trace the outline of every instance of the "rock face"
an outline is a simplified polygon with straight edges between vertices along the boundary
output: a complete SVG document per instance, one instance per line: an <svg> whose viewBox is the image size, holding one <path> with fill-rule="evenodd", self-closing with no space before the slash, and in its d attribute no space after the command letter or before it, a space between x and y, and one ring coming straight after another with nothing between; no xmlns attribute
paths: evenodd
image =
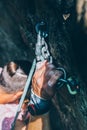
<svg viewBox="0 0 87 130"><path fill-rule="evenodd" d="M28 60L26 59L30 60L29 54L30 52L32 56L34 53L33 54L31 50L30 49L29 51L26 45L25 45L23 41L20 33L19 26L20 26L19 23L16 22L15 18L13 18L13 12L10 10L10 6L7 2L6 4L8 5L5 5L5 3L2 3L0 0L0 26L1 24L0 29L0 60L1 58L0 63L0 65L4 65L7 62L11 60L15 60L13 59L20 60L18 59ZM12 9L11 7L12 10L16 10L14 9ZM9 7L9 11L8 9ZM19 17L18 15L17 17ZM32 57L31 58L32 60Z"/></svg>
<svg viewBox="0 0 87 130"><path fill-rule="evenodd" d="M87 40L86 35L80 27L76 21L76 4L74 0L36 0L1 0L0 3L0 60L0 65L2 66L6 63L11 60L27 60L32 62L33 59L35 55L34 53L35 49L35 45L37 38L37 36L35 30L35 26L38 22L43 21L47 22L48 28L48 34L49 32L48 42L49 48L54 60L55 65L64 67L66 70L68 75L75 75L79 78L80 84L80 91L77 95L73 96L69 94L65 86L59 90L57 92L54 98L53 99L53 108L50 114L50 120L52 125L52 129L55 130L86 130L87 128L87 90L86 85L87 79L86 75L87 71L86 68L87 62L86 52L87 54L87 46L86 44Z"/></svg>

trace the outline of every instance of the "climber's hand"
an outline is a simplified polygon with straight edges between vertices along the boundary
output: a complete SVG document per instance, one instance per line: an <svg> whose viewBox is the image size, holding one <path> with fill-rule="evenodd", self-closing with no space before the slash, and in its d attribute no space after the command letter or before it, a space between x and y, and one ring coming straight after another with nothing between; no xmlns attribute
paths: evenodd
<svg viewBox="0 0 87 130"><path fill-rule="evenodd" d="M38 62L37 67L32 80L32 84L33 92L37 95L46 99L48 99L52 98L55 93L56 89L55 85L58 79L62 74L62 72L56 69L54 65L46 61L40 63L39 64Z"/></svg>

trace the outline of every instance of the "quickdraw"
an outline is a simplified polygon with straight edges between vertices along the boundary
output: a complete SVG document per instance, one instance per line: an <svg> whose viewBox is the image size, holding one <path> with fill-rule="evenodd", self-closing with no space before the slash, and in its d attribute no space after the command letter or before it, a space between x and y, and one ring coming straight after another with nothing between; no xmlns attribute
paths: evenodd
<svg viewBox="0 0 87 130"><path fill-rule="evenodd" d="M45 40L46 37L48 36L46 24L43 22L39 23L36 25L36 31L38 35L37 36L36 50L35 54L36 54L37 63L38 62L46 60L48 60L51 64L53 60L52 59L52 55L51 57L50 53L48 49L48 46ZM58 89L63 86L64 86L64 83L66 85L68 90L71 95L73 95L77 94L77 93L79 89L78 83L79 84L77 80L76 79L71 77L67 79L66 72L64 68L58 67L60 68L56 68L59 70L63 72L63 77L59 79L58 78L57 87Z"/></svg>

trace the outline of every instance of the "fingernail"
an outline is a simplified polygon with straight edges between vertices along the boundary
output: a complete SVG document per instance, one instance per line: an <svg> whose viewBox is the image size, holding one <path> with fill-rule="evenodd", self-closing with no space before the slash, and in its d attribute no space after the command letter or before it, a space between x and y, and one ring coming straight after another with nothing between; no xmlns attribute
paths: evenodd
<svg viewBox="0 0 87 130"><path fill-rule="evenodd" d="M53 83L53 82L49 80L48 82L48 86L51 87L52 87Z"/></svg>

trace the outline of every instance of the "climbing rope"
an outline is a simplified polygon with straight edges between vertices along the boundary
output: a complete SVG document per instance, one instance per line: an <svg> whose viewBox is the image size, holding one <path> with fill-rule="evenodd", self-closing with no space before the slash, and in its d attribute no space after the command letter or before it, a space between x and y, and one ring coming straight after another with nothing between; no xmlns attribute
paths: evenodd
<svg viewBox="0 0 87 130"><path fill-rule="evenodd" d="M30 86L31 80L36 66L36 59L34 59L32 65L28 78L24 88L24 91L19 103L18 109L17 110L16 115L13 122L11 126L11 130L14 130L16 121L21 110L22 105L24 101L26 94Z"/></svg>

